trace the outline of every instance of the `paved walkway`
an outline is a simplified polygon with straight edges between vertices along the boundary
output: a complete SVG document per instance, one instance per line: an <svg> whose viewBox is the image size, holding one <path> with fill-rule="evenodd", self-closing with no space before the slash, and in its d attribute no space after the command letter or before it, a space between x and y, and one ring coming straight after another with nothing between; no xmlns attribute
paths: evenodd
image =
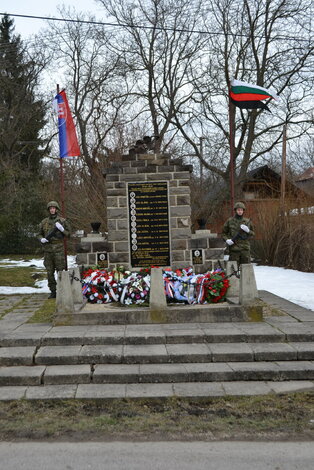
<svg viewBox="0 0 314 470"><path fill-rule="evenodd" d="M8 331L13 331L28 321L38 309L42 307L48 297L48 294L31 294L9 295L0 294L0 335Z"/></svg>
<svg viewBox="0 0 314 470"><path fill-rule="evenodd" d="M163 397L180 396L186 397L240 395L253 395L289 392L303 390L314 390L314 380L256 381L252 380L248 381L243 380L235 382L212 381L208 382L164 383L89 383L28 386L4 386L0 388L0 400L8 400L24 398L33 399L54 399L77 398L83 399ZM200 324L132 325L126 325L55 327L51 324L31 324L27 322L37 309L41 307L47 298L47 294L29 294L31 295L0 296L0 338L3 350L8 340L13 345L15 340L17 345L24 341L24 346L31 344L35 347L44 345L47 338L59 340L63 336L71 339L73 346L79 338L94 335L99 338L104 336L108 337L120 328L122 337L128 337L137 334L142 338L163 335L166 330L168 335L185 335L192 334L193 329L204 329L205 324ZM278 336L278 326L288 340L297 341L298 335L307 334L310 341L314 342L314 312L298 306L266 291L259 291L260 298L270 306L280 310L282 314L266 316L264 323L236 323L221 324L211 332L217 335L219 327L224 328L226 333L234 335L239 334L239 329L247 334L259 334L261 330L274 330ZM33 372L43 366L32 366ZM306 368L310 363L313 368L313 361L307 361ZM86 364L78 366L87 368ZM42 371L37 372L42 377Z"/></svg>

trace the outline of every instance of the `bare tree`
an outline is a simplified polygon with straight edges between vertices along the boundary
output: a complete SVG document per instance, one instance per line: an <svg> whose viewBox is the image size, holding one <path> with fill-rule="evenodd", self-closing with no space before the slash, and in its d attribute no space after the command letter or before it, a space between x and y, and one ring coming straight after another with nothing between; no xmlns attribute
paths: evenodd
<svg viewBox="0 0 314 470"><path fill-rule="evenodd" d="M131 0L99 0L107 12L121 27L110 42L110 47L115 50L118 55L122 57L129 71L128 78L130 84L130 96L136 97L137 103L136 112L140 115L145 115L149 120L150 132L159 137L155 150L159 152L162 146L164 151L170 146L177 133L175 116L179 109L184 114L186 110L186 105L192 98L195 91L190 78L202 79L197 70L207 39L203 34L196 32L202 20L202 10L203 0L192 1L186 0Z"/></svg>
<svg viewBox="0 0 314 470"><path fill-rule="evenodd" d="M44 41L47 49L54 52L53 68L58 67L61 72L61 79L66 89L73 113L77 121L82 153L81 164L87 167L92 179L96 182L98 177L106 163L107 159L119 151L117 147L121 135L120 130L128 119L128 91L125 87L125 68L119 56L107 47L109 33L93 24L94 17L76 13L72 10L61 9L61 15L68 19L72 17L72 21L63 23L50 22L49 32L45 32ZM86 19L86 23L79 22Z"/></svg>
<svg viewBox="0 0 314 470"><path fill-rule="evenodd" d="M192 106L190 111L194 119L188 119L179 113L175 115L177 125L195 155L201 160L204 167L228 181L230 172L229 155L228 92L232 77L268 88L273 88L281 98L279 104L271 105L271 114L261 110L244 111L232 109L231 119L234 124L236 135L234 157L236 168L238 192L241 192L241 185L245 180L250 165L256 165L262 157L275 153L281 146L283 124L288 123L288 139L297 139L308 132L313 123L312 100L314 43L310 28L312 6L310 1L272 0L211 0L208 4L207 20L208 42L208 62L202 66L207 69L202 80L195 78L194 85L198 91L197 106ZM202 128L202 133L210 142L211 152L202 157L198 143L195 139L195 128Z"/></svg>
<svg viewBox="0 0 314 470"><path fill-rule="evenodd" d="M155 151L175 151L178 155L191 157L196 167L205 169L214 175L213 181L228 182L230 172L229 155L228 88L233 77L275 90L280 97L280 102L271 106L272 114L259 110L233 110L231 117L235 125L236 141L234 156L236 171L236 187L239 193L250 168L270 156L274 159L280 155L283 123L288 123L288 138L297 140L308 132L313 122L311 90L313 83L313 57L314 43L311 36L311 0L142 0L97 0L116 25L99 27L94 24L68 23L62 26L51 22L51 34L46 40L47 47L53 50L60 69L64 72L65 82L78 124L83 155L81 162L95 182L108 160L126 149L137 133L159 135ZM73 20L94 20L64 9L62 15ZM207 143L205 152L200 147L200 136Z"/></svg>

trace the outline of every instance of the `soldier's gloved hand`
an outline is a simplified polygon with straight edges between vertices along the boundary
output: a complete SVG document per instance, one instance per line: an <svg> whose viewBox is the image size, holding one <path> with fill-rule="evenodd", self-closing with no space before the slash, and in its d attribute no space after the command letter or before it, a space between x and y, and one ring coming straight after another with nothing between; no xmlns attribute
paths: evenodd
<svg viewBox="0 0 314 470"><path fill-rule="evenodd" d="M241 223L240 228L247 233L251 232L250 231L249 227L247 225L243 224L242 225Z"/></svg>
<svg viewBox="0 0 314 470"><path fill-rule="evenodd" d="M229 246L231 246L235 243L231 240L233 239L227 239L226 242Z"/></svg>
<svg viewBox="0 0 314 470"><path fill-rule="evenodd" d="M64 232L65 228L64 230L64 227L58 222L55 223L56 228L62 232Z"/></svg>
<svg viewBox="0 0 314 470"><path fill-rule="evenodd" d="M41 238L41 240L40 240L42 244L43 244L50 242L45 238Z"/></svg>

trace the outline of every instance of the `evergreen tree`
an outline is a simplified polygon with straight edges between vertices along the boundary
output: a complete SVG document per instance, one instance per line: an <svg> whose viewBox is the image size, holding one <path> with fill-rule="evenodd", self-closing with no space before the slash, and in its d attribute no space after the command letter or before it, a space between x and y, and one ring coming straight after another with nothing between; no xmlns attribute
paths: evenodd
<svg viewBox="0 0 314 470"><path fill-rule="evenodd" d="M35 62L29 57L20 37L14 34L14 22L5 14L0 24L0 251L5 252L23 252L25 243L29 236L34 231L42 212L42 202L40 196L40 165L43 154L43 143L40 137L40 132L44 125L45 108L44 103L36 98L36 87L38 83L38 68Z"/></svg>

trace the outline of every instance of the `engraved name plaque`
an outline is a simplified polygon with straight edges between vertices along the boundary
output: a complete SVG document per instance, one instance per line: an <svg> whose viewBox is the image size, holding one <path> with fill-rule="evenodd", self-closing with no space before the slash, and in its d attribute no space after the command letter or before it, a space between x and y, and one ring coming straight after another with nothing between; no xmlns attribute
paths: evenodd
<svg viewBox="0 0 314 470"><path fill-rule="evenodd" d="M170 266L170 247L169 224L168 186L167 182L146 182L144 183L128 183L129 232L131 261L131 267L165 266Z"/></svg>

